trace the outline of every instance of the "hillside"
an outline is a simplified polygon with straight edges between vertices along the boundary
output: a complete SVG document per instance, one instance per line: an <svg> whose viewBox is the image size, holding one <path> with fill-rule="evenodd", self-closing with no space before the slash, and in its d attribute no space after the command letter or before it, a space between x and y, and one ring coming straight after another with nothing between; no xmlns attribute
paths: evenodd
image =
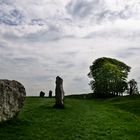
<svg viewBox="0 0 140 140"><path fill-rule="evenodd" d="M119 97L108 99L95 99L89 100L85 99L67 98L65 99L65 103L66 109L53 109L52 107L54 104L54 99L33 97L27 97L26 100L25 105L23 109L19 114L17 119L1 124L0 125L0 140L94 140L110 140L140 140L140 96L133 96L131 97L128 96L124 97Z"/></svg>

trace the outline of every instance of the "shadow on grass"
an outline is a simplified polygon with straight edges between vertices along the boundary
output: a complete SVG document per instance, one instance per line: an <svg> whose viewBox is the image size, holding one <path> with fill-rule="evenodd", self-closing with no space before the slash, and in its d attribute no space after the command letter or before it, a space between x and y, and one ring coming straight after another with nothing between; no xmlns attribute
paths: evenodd
<svg viewBox="0 0 140 140"><path fill-rule="evenodd" d="M130 95L128 96L118 97L109 99L108 98L107 103L109 103L114 106L122 110L126 111L135 115L140 116L140 107L139 109L140 103L140 95L134 95L130 96Z"/></svg>
<svg viewBox="0 0 140 140"><path fill-rule="evenodd" d="M118 104L114 104L114 105L122 110L124 110L128 112L132 113L138 116L140 116L140 102L125 102L127 103Z"/></svg>
<svg viewBox="0 0 140 140"><path fill-rule="evenodd" d="M12 126L12 127L14 126L18 127L16 126L22 126L20 125L25 126L29 126L30 125L30 121L29 120L25 120L17 118L4 122L1 122L0 125L0 129L3 128L1 129L6 128Z"/></svg>

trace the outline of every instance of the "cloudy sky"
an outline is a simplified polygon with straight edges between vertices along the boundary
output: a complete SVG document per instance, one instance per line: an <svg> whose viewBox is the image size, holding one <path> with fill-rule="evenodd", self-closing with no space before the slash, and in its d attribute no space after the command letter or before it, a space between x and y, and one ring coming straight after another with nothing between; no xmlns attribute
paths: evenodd
<svg viewBox="0 0 140 140"><path fill-rule="evenodd" d="M42 0L38 1L32 0L0 0L0 79L14 79L20 81L26 87L27 95L38 95L41 90L45 91L47 94L50 89L54 91L55 87L55 77L58 75L64 79L64 89L66 94L77 93L85 93L90 92L90 88L88 84L90 79L86 76L89 71L89 67L93 61L97 58L105 56L106 57L112 57L120 60L132 67L129 78L133 78L137 80L140 88L140 0Z"/></svg>

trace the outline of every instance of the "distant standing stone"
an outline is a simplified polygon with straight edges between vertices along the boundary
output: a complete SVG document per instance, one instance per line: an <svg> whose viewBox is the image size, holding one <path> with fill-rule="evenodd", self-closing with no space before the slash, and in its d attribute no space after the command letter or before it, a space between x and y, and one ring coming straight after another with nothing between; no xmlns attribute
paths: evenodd
<svg viewBox="0 0 140 140"><path fill-rule="evenodd" d="M45 95L45 94L42 90L40 93L40 97L44 97Z"/></svg>
<svg viewBox="0 0 140 140"><path fill-rule="evenodd" d="M63 79L61 77L57 76L56 79L56 85L55 94L55 98L56 102L54 106L56 108L64 108L64 101L63 103L64 96L63 83Z"/></svg>
<svg viewBox="0 0 140 140"><path fill-rule="evenodd" d="M14 80L10 81L12 80L0 80L0 122L6 121L11 119L17 116L24 104L25 96L26 96L26 92L24 86L20 83Z"/></svg>
<svg viewBox="0 0 140 140"><path fill-rule="evenodd" d="M52 96L52 91L50 89L49 94L50 99Z"/></svg>

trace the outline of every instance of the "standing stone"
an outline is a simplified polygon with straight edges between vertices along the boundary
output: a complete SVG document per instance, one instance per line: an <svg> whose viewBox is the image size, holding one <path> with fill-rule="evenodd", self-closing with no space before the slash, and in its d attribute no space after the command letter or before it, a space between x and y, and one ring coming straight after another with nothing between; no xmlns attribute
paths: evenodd
<svg viewBox="0 0 140 140"><path fill-rule="evenodd" d="M24 104L25 96L26 96L26 92L24 86L20 83L14 80L10 81L12 80L0 80L0 122L6 121L11 119L17 116Z"/></svg>
<svg viewBox="0 0 140 140"><path fill-rule="evenodd" d="M44 97L45 95L45 94L42 90L40 93L40 97Z"/></svg>
<svg viewBox="0 0 140 140"><path fill-rule="evenodd" d="M64 96L63 83L63 79L61 77L57 76L56 79L56 85L55 94L55 98L56 102L54 106L56 108L64 108L64 101L63 103Z"/></svg>
<svg viewBox="0 0 140 140"><path fill-rule="evenodd" d="M50 89L49 94L50 99L52 96L52 91Z"/></svg>

